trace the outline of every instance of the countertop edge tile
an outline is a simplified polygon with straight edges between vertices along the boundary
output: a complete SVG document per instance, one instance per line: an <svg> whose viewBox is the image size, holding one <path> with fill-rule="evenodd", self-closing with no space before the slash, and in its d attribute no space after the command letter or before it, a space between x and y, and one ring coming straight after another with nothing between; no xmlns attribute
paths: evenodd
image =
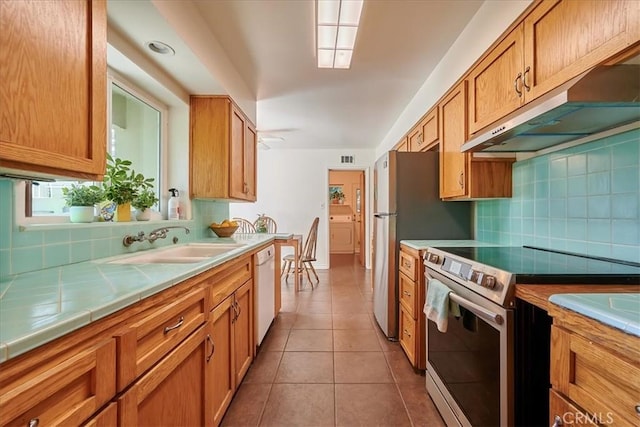
<svg viewBox="0 0 640 427"><path fill-rule="evenodd" d="M468 247L491 246L500 246L496 244L484 242L476 240L459 239L445 240L418 240L408 239L406 240L401 240L400 243L417 250L423 250L429 247Z"/></svg>
<svg viewBox="0 0 640 427"><path fill-rule="evenodd" d="M625 332L635 336L640 337L640 319L632 319L626 318L618 314L614 311L604 308L595 302L589 299L589 297L595 297L608 298L615 297L619 298L627 296L627 297L638 298L640 294L634 293L617 293L613 294L603 293L585 293L583 294L554 294L549 297L549 301L559 306L573 311L584 316Z"/></svg>
<svg viewBox="0 0 640 427"><path fill-rule="evenodd" d="M91 323L116 312L133 304L141 300L141 296L139 292L135 292L123 296L118 299L97 308L90 308L91 316Z"/></svg>
<svg viewBox="0 0 640 427"><path fill-rule="evenodd" d="M8 359L8 349L6 344L4 343L0 343L0 364Z"/></svg>

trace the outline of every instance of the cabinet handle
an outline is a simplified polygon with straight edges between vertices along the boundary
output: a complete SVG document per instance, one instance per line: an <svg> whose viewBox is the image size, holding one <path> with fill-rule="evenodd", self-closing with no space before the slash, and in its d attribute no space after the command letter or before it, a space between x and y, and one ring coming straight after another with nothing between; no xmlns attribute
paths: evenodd
<svg viewBox="0 0 640 427"><path fill-rule="evenodd" d="M563 423L562 418L558 415L557 414L554 418L554 422L552 426L550 427L558 427L563 425Z"/></svg>
<svg viewBox="0 0 640 427"><path fill-rule="evenodd" d="M638 415L640 415L640 404L638 404L635 406L635 410Z"/></svg>
<svg viewBox="0 0 640 427"><path fill-rule="evenodd" d="M531 88L527 83L527 76L530 71L530 66L527 66L524 73L523 78L523 84L525 89L529 92Z"/></svg>
<svg viewBox="0 0 640 427"><path fill-rule="evenodd" d="M461 172L459 178L459 182L458 180L461 189L464 189L464 172L465 171Z"/></svg>
<svg viewBox="0 0 640 427"><path fill-rule="evenodd" d="M177 323L173 326L167 327L164 328L164 332L165 334L171 331L172 330L179 328L184 322L184 318L185 317L181 316Z"/></svg>
<svg viewBox="0 0 640 427"><path fill-rule="evenodd" d="M231 303L231 308L232 308L234 313L232 319L232 323L236 323L235 322L238 316L237 309L236 310L236 305L235 301Z"/></svg>
<svg viewBox="0 0 640 427"><path fill-rule="evenodd" d="M37 427L39 424L39 418L33 418L29 421L28 426L29 427Z"/></svg>
<svg viewBox="0 0 640 427"><path fill-rule="evenodd" d="M418 135L418 145L421 145L423 141L423 135L424 134L420 133Z"/></svg>
<svg viewBox="0 0 640 427"><path fill-rule="evenodd" d="M411 292L410 294L409 292L405 290L404 292L403 290L403 294L410 297L411 296Z"/></svg>
<svg viewBox="0 0 640 427"><path fill-rule="evenodd" d="M239 302L235 301L235 305L237 309L237 314L236 319L240 316L241 312L241 308L238 303Z"/></svg>
<svg viewBox="0 0 640 427"><path fill-rule="evenodd" d="M248 193L248 186L246 182L245 181L243 189L243 193L246 193L244 194Z"/></svg>
<svg viewBox="0 0 640 427"><path fill-rule="evenodd" d="M404 332L404 334L408 336L409 337L411 337L411 335L408 330L405 329Z"/></svg>
<svg viewBox="0 0 640 427"><path fill-rule="evenodd" d="M519 97L523 96L522 95L522 91L520 90L519 89L518 81L520 80L521 82L522 78L522 73L518 73L518 74L515 80L514 81L514 88Z"/></svg>
<svg viewBox="0 0 640 427"><path fill-rule="evenodd" d="M215 351L215 345L210 335L208 333L207 336L207 341L211 344L212 348L211 351L207 357L206 361L209 362L213 355Z"/></svg>
<svg viewBox="0 0 640 427"><path fill-rule="evenodd" d="M411 268L412 266L411 262L406 260L404 260L404 266L407 268Z"/></svg>

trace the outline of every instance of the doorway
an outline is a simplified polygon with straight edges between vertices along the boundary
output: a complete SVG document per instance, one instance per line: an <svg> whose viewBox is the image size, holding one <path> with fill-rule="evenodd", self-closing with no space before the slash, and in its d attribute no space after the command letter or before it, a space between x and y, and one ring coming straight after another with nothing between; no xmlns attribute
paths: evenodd
<svg viewBox="0 0 640 427"><path fill-rule="evenodd" d="M358 170L329 169L329 188L327 189L329 222L329 252L331 256L338 255L352 255L361 266L365 267L366 263L365 225L366 211L365 170Z"/></svg>

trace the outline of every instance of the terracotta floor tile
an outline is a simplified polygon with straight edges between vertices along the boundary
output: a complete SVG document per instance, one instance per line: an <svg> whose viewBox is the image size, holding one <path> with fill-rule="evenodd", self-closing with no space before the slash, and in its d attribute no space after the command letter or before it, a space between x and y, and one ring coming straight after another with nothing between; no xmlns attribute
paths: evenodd
<svg viewBox="0 0 640 427"><path fill-rule="evenodd" d="M393 378L390 372L386 361L382 352L334 352L334 359L335 383L393 383Z"/></svg>
<svg viewBox="0 0 640 427"><path fill-rule="evenodd" d="M265 337L261 345L261 351L283 351L287 342L289 335L290 331L287 329L275 329L271 328Z"/></svg>
<svg viewBox="0 0 640 427"><path fill-rule="evenodd" d="M260 418L272 386L271 384L245 384L243 383L234 397L232 403L226 413L221 423L221 426L228 427L236 426L240 427L253 426L258 426Z"/></svg>
<svg viewBox="0 0 640 427"><path fill-rule="evenodd" d="M335 398L336 402L336 426L355 426L412 426L399 393L395 384L336 384Z"/></svg>
<svg viewBox="0 0 640 427"><path fill-rule="evenodd" d="M273 384L261 421L259 426L335 426L334 384Z"/></svg>
<svg viewBox="0 0 640 427"><path fill-rule="evenodd" d="M270 384L274 382L275 376L282 357L282 352L260 350L248 371L243 381L243 384L260 383L266 383Z"/></svg>
<svg viewBox="0 0 640 427"><path fill-rule="evenodd" d="M296 320L297 314L294 312L281 312L274 320L271 326L271 329L291 329Z"/></svg>
<svg viewBox="0 0 640 427"><path fill-rule="evenodd" d="M332 303L329 301L321 301L317 302L313 301L303 301L298 304L297 313L331 313L332 307Z"/></svg>
<svg viewBox="0 0 640 427"><path fill-rule="evenodd" d="M334 351L382 351L380 344L374 331L370 329L369 330L364 329L364 330L333 330L334 344Z"/></svg>
<svg viewBox="0 0 640 427"><path fill-rule="evenodd" d="M351 314L349 313L343 314L333 313L333 329L349 329L354 330L369 329L369 330L373 329L373 324L368 314Z"/></svg>
<svg viewBox="0 0 640 427"><path fill-rule="evenodd" d="M285 349L285 351L333 351L333 345L332 330L301 330L292 329L289 336Z"/></svg>
<svg viewBox="0 0 640 427"><path fill-rule="evenodd" d="M298 313L296 319L295 323L293 325L292 329L332 329L332 318L331 314L303 313Z"/></svg>
<svg viewBox="0 0 640 427"><path fill-rule="evenodd" d="M425 380L424 371L421 372L414 369L410 363L404 352L385 352L386 359L396 383L401 383L420 384L425 385Z"/></svg>
<svg viewBox="0 0 640 427"><path fill-rule="evenodd" d="M407 408L411 420L414 426L433 427L445 427L445 424L433 402L425 391L424 381L422 384L398 384L401 396Z"/></svg>
<svg viewBox="0 0 640 427"><path fill-rule="evenodd" d="M275 379L275 383L334 383L333 362L333 352L285 352L278 369Z"/></svg>

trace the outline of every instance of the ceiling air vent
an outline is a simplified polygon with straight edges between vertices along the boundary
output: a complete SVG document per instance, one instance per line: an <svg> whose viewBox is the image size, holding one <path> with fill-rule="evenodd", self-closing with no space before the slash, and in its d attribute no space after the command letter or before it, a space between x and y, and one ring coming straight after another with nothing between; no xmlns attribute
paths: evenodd
<svg viewBox="0 0 640 427"><path fill-rule="evenodd" d="M354 156L341 156L340 164L354 164Z"/></svg>

